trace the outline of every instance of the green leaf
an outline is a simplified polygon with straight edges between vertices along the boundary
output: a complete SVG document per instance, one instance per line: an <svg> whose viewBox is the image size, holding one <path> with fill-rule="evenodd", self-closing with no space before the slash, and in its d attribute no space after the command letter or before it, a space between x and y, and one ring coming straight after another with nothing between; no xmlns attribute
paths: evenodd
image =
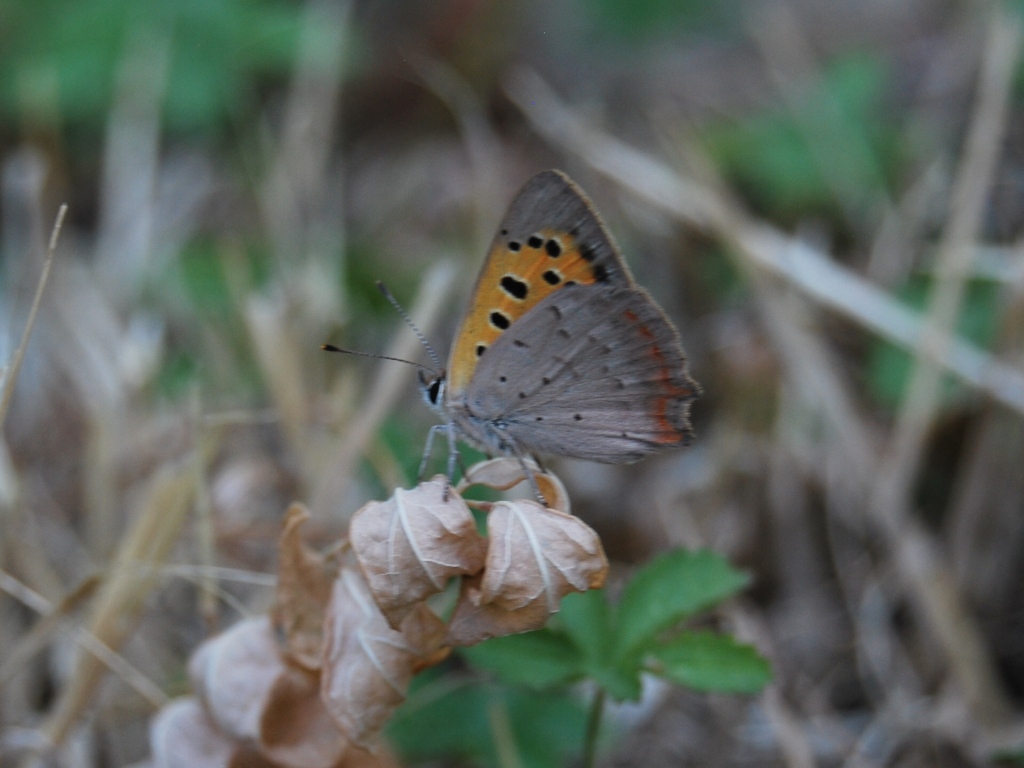
<svg viewBox="0 0 1024 768"><path fill-rule="evenodd" d="M642 680L641 676L644 670L638 659L632 658L613 662L590 665L587 670L589 676L613 698L617 701L638 701L642 692Z"/></svg>
<svg viewBox="0 0 1024 768"><path fill-rule="evenodd" d="M509 764L498 755L496 746L502 738L522 768L554 768L568 764L582 742L586 716L581 706L571 696L548 692L516 691L470 681L453 681L451 676L435 676L428 682L418 684L388 726L387 736L406 764L429 760L450 762L463 761L474 765L497 768ZM496 733L502 728L501 739Z"/></svg>
<svg viewBox="0 0 1024 768"><path fill-rule="evenodd" d="M759 654L753 646L737 642L732 636L706 632L684 633L651 649L651 655L658 664L650 671L674 682L697 690L732 693L757 693L771 680L771 669L767 660Z"/></svg>
<svg viewBox="0 0 1024 768"><path fill-rule="evenodd" d="M604 589L566 595L562 602L555 626L561 627L571 638L582 654L586 673L608 692L616 700L637 700L641 692L641 668L637 659L624 659L616 656L612 612Z"/></svg>
<svg viewBox="0 0 1024 768"><path fill-rule="evenodd" d="M604 589L596 589L581 593L573 593L564 597L560 605L560 610L553 620L553 627L559 628L567 634L582 654L591 662L598 661L608 656L612 634L612 621L610 608Z"/></svg>
<svg viewBox="0 0 1024 768"><path fill-rule="evenodd" d="M698 29L735 25L736 16L718 4L702 2L698 0L593 0L580 6L582 10L587 10L591 15L597 31L603 38L639 43L658 40Z"/></svg>
<svg viewBox="0 0 1024 768"><path fill-rule="evenodd" d="M460 652L473 666L490 671L506 684L527 686L534 688L545 688L569 683L582 676L584 669L583 660L579 651L568 636L545 629L533 632L496 638L473 647L464 649Z"/></svg>
<svg viewBox="0 0 1024 768"><path fill-rule="evenodd" d="M591 590L585 593L575 593L563 598L560 612L554 616L547 628L533 632L493 639L472 648L463 649L462 653L472 664L493 672L502 682L541 688L567 684L585 676L591 678L617 700L636 700L641 692L641 667L638 659L618 660L613 653L610 609L603 590Z"/></svg>
<svg viewBox="0 0 1024 768"><path fill-rule="evenodd" d="M644 645L653 641L658 633L736 593L749 582L748 576L732 568L724 558L710 551L689 552L684 550L673 550L657 558L638 572L626 587L619 605L616 624L616 648L618 657L623 657L638 652Z"/></svg>

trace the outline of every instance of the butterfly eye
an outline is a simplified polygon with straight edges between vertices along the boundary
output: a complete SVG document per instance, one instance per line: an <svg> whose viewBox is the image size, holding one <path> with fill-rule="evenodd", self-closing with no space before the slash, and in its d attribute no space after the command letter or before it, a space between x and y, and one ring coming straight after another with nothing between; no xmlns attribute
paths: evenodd
<svg viewBox="0 0 1024 768"><path fill-rule="evenodd" d="M437 404L440 398L442 383L442 379L438 378L431 382L428 389L428 398L431 404Z"/></svg>

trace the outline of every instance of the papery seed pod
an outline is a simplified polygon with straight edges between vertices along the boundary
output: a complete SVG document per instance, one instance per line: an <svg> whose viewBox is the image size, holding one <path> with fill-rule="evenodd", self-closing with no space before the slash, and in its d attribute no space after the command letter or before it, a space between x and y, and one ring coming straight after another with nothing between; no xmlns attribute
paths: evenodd
<svg viewBox="0 0 1024 768"><path fill-rule="evenodd" d="M368 503L354 515L350 524L350 542L374 599L393 629L397 629L415 605L444 589L449 579L455 576L477 573L483 566L487 541L478 533L474 518L466 504L441 476L409 490L398 489L388 501Z"/></svg>

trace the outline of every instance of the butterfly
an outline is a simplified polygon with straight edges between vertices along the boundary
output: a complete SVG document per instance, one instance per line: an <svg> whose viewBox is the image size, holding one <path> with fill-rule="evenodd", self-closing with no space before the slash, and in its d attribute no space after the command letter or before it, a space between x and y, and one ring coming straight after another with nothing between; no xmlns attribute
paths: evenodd
<svg viewBox="0 0 1024 768"><path fill-rule="evenodd" d="M648 293L634 282L619 250L589 199L565 174L551 169L534 176L518 191L497 231L457 331L446 370L419 374L425 401L442 416L450 445L449 478L453 470L457 436L491 454L512 455L521 461L534 454L565 456L607 463L632 463L652 453L689 444L692 438L688 409L701 387L691 378L676 329Z"/></svg>

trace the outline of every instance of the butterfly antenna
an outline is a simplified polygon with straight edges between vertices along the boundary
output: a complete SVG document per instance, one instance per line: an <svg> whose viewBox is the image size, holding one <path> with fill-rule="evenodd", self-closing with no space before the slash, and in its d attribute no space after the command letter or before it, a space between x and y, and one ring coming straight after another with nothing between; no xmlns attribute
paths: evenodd
<svg viewBox="0 0 1024 768"><path fill-rule="evenodd" d="M363 352L342 348L329 344L323 344L320 348L325 351L379 359L404 363L416 367L429 373L434 373L431 369L418 363L400 358L384 355Z"/></svg>
<svg viewBox="0 0 1024 768"><path fill-rule="evenodd" d="M408 314L393 295L383 282L377 281L376 285L378 289L391 304L414 333L424 347L435 366L435 372L442 372L444 367L439 357L429 342L414 323Z"/></svg>

